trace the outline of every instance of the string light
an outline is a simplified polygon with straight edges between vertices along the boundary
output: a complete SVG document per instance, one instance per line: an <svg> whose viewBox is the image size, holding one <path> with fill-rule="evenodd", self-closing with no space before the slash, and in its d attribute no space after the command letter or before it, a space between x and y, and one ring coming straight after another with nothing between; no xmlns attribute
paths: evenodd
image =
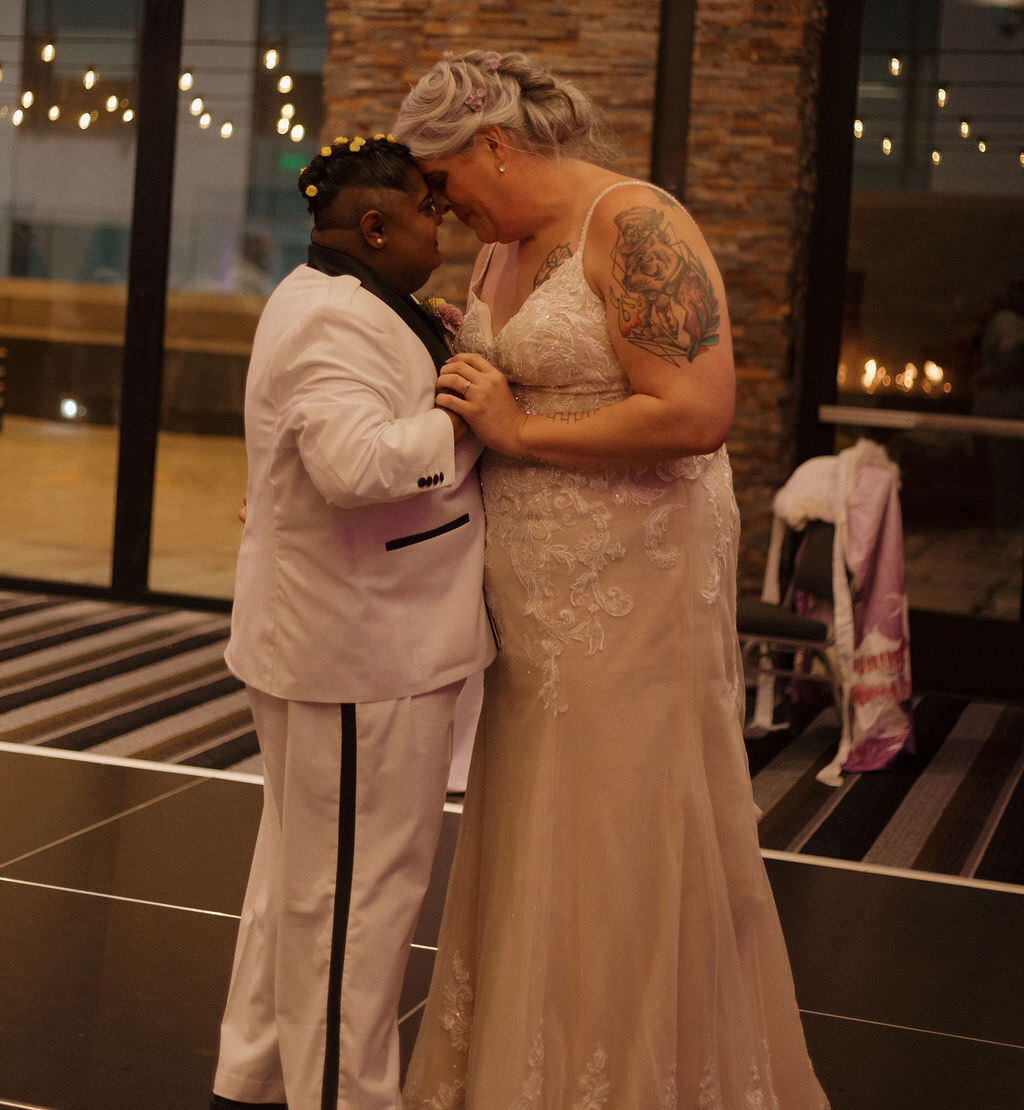
<svg viewBox="0 0 1024 1110"><path fill-rule="evenodd" d="M292 141L297 143L302 141L305 136L305 130L303 124L296 124L291 128L290 137Z"/></svg>
<svg viewBox="0 0 1024 1110"><path fill-rule="evenodd" d="M91 114L87 112L80 114L78 121L78 125L81 130L86 130L90 125L92 121Z"/></svg>
<svg viewBox="0 0 1024 1110"><path fill-rule="evenodd" d="M83 76L83 85L87 90L91 90L95 86L97 79L96 71L91 67L86 70Z"/></svg>
<svg viewBox="0 0 1024 1110"><path fill-rule="evenodd" d="M17 108L12 115L12 122L14 126L20 126L24 119L24 112L22 108ZM1022 164L1024 164L1024 153L1022 153Z"/></svg>
<svg viewBox="0 0 1024 1110"><path fill-rule="evenodd" d="M202 98L197 96L191 102L189 108L191 115L196 116L200 115L204 108L204 103Z"/></svg>
<svg viewBox="0 0 1024 1110"><path fill-rule="evenodd" d="M181 91L188 91L193 87L194 81L194 76L192 72L188 70L182 72L179 78L178 86Z"/></svg>
<svg viewBox="0 0 1024 1110"><path fill-rule="evenodd" d="M890 73L894 76L899 76L902 71L902 62L900 58L894 55L895 56L890 57L889 64Z"/></svg>
<svg viewBox="0 0 1024 1110"><path fill-rule="evenodd" d="M264 58L264 65L267 70L273 70L278 65L280 58L279 52L275 48L271 48L266 51Z"/></svg>
<svg viewBox="0 0 1024 1110"><path fill-rule="evenodd" d="M942 158L941 151L937 149L933 149L931 152L931 160L934 165L938 166L941 162Z"/></svg>
<svg viewBox="0 0 1024 1110"><path fill-rule="evenodd" d="M977 144L977 148L980 153L986 153L987 149L987 141L983 138L979 138Z"/></svg>
<svg viewBox="0 0 1024 1110"><path fill-rule="evenodd" d="M286 117L282 116L277 122L276 127L278 134L283 135L289 131L291 125L290 120Z"/></svg>
<svg viewBox="0 0 1024 1110"><path fill-rule="evenodd" d="M55 104L50 107L47 114L50 121L56 122L60 118L61 110L59 106Z"/></svg>
<svg viewBox="0 0 1024 1110"><path fill-rule="evenodd" d="M853 126L854 136L858 139L863 138L864 126L862 119L855 119Z"/></svg>
<svg viewBox="0 0 1024 1110"><path fill-rule="evenodd" d="M118 106L118 98L114 95L109 95L105 103L105 106L108 113L111 113L117 110Z"/></svg>
<svg viewBox="0 0 1024 1110"><path fill-rule="evenodd" d="M34 93L30 90L26 90L21 97L21 104L24 109L30 108L34 102Z"/></svg>
<svg viewBox="0 0 1024 1110"><path fill-rule="evenodd" d="M233 131L233 125L230 121L226 121L220 128L220 136L225 139L231 138Z"/></svg>
<svg viewBox="0 0 1024 1110"><path fill-rule="evenodd" d="M940 109L946 106L948 98L948 90L944 87L939 87L936 92L936 99L937 105Z"/></svg>
<svg viewBox="0 0 1024 1110"><path fill-rule="evenodd" d="M295 111L294 105L290 103L285 103L281 106L280 113L282 119L290 120L294 117Z"/></svg>
<svg viewBox="0 0 1024 1110"><path fill-rule="evenodd" d="M130 108L126 108L122 114L122 118L123 122L128 123L132 122L135 115L134 111Z"/></svg>
<svg viewBox="0 0 1024 1110"><path fill-rule="evenodd" d="M41 51L41 58L44 62L49 63L53 61L56 53L54 44L52 42L48 42L43 47Z"/></svg>
<svg viewBox="0 0 1024 1110"><path fill-rule="evenodd" d="M959 127L959 134L965 139L969 137L971 129L969 120L965 118L960 120Z"/></svg>
<svg viewBox="0 0 1024 1110"><path fill-rule="evenodd" d="M893 149L893 144L891 138L887 136L882 138L881 147L882 151L885 156L891 156Z"/></svg>
<svg viewBox="0 0 1024 1110"><path fill-rule="evenodd" d="M293 87L293 80L291 76L287 74L283 74L280 78L277 84L278 91L284 94L289 93Z"/></svg>

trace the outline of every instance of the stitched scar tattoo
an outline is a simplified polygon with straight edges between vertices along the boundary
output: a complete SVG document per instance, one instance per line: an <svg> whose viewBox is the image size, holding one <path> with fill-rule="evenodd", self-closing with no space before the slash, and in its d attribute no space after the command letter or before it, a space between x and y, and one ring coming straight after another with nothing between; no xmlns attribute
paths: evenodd
<svg viewBox="0 0 1024 1110"><path fill-rule="evenodd" d="M678 366L683 358L691 362L703 351L718 344L720 320L719 306L707 271L690 247L676 236L663 213L652 207L636 206L620 212L614 219L619 231L612 253L612 303L618 308L620 334L628 341Z"/></svg>
<svg viewBox="0 0 1024 1110"><path fill-rule="evenodd" d="M560 244L552 249L540 266L534 279L533 288L537 288L550 278L560 265L571 257L571 252L568 244Z"/></svg>

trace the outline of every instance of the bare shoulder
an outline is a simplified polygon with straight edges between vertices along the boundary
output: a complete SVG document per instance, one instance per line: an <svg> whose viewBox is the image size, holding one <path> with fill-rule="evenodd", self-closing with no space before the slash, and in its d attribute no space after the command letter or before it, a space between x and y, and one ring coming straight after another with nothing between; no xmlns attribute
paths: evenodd
<svg viewBox="0 0 1024 1110"><path fill-rule="evenodd" d="M682 205L669 194L647 183L623 179L621 184L606 191L594 208L588 233L588 248L595 246L611 251L615 246L640 241L656 234L670 234L675 238L686 242L690 249L710 258L710 252L700 228Z"/></svg>
<svg viewBox="0 0 1024 1110"><path fill-rule="evenodd" d="M652 186L639 183L624 185L605 194L595 210L587 243L587 277L605 300L616 341L633 350L641 350L673 365L694 361L701 353L717 348L727 327L722 279L706 241L696 223L676 200Z"/></svg>

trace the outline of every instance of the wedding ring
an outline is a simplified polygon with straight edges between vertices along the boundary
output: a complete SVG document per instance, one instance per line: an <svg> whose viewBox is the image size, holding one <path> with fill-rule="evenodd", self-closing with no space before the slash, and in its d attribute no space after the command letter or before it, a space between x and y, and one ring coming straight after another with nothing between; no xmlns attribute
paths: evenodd
<svg viewBox="0 0 1024 1110"><path fill-rule="evenodd" d="M468 380L463 378L461 387L460 391L463 397L465 397L472 383Z"/></svg>

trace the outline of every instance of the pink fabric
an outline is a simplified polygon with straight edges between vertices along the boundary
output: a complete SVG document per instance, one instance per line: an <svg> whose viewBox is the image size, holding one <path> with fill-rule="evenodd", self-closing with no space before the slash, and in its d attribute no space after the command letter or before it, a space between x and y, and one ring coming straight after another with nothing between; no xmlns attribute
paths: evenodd
<svg viewBox="0 0 1024 1110"><path fill-rule="evenodd" d="M914 751L913 725L909 709L911 690L908 619L904 582L903 541L897 474L891 469L870 465L859 467L846 503L846 564L850 573L855 636L852 687L853 729L851 752L842 769L852 772L879 770L889 765L901 750Z"/></svg>

